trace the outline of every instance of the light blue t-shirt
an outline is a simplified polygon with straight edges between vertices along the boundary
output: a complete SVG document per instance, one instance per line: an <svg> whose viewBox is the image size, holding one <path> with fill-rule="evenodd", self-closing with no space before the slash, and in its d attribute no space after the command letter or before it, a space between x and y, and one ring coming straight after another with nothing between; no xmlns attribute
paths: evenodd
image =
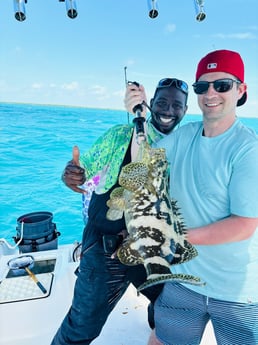
<svg viewBox="0 0 258 345"><path fill-rule="evenodd" d="M202 122L193 122L182 127L159 142L156 146L165 148L170 166L170 195L177 200L187 227L192 228L206 225L228 217L232 214L240 216L254 218L258 217L258 138L254 131L248 129L237 118L235 123L224 133L215 137L208 137L202 136L203 128ZM258 302L258 228L253 236L246 240L218 245L201 245L195 246L198 251L198 256L186 263L170 267L173 273L184 273L198 276L206 282L206 286L185 285L190 289L207 296L223 300L247 303Z"/></svg>

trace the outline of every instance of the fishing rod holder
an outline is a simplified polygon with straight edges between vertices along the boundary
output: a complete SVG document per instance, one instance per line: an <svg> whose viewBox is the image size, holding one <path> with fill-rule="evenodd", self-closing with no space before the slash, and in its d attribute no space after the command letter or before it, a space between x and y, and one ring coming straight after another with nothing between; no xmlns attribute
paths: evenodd
<svg viewBox="0 0 258 345"><path fill-rule="evenodd" d="M204 9L204 0L194 0L194 4L196 13L196 20L200 22L203 21L206 17L206 15Z"/></svg>
<svg viewBox="0 0 258 345"><path fill-rule="evenodd" d="M21 22L26 20L26 12L25 5L26 5L28 0L13 0L14 12L14 16L16 20ZM76 18L78 14L76 3L76 1L74 0L59 0L59 2L65 2L66 4L66 8L67 16L72 19Z"/></svg>
<svg viewBox="0 0 258 345"><path fill-rule="evenodd" d="M78 14L76 3L76 1L74 0L59 0L59 2L65 2L66 4L66 6L67 16L72 19L76 18Z"/></svg>
<svg viewBox="0 0 258 345"><path fill-rule="evenodd" d="M158 10L157 0L147 0L147 2L149 13L149 17L153 19L157 17L159 13Z"/></svg>
<svg viewBox="0 0 258 345"><path fill-rule="evenodd" d="M26 20L26 16L25 3L26 5L28 0L13 0L14 10L14 15L16 20L21 22ZM76 18L78 15L76 0L57 0L60 2L65 2L66 6L66 8L67 16L72 19ZM194 2L195 9L196 15L196 20L200 22L204 20L206 16L204 9L204 0L193 0ZM148 12L149 17L153 19L155 19L159 14L158 4L158 0L147 0Z"/></svg>
<svg viewBox="0 0 258 345"><path fill-rule="evenodd" d="M26 15L25 4L27 4L27 0L13 0L14 10L14 15L16 20L21 22L25 20L26 19Z"/></svg>
<svg viewBox="0 0 258 345"><path fill-rule="evenodd" d="M72 19L76 18L78 14L77 9L77 8L75 0L66 0L65 3L66 1L66 6L67 16Z"/></svg>

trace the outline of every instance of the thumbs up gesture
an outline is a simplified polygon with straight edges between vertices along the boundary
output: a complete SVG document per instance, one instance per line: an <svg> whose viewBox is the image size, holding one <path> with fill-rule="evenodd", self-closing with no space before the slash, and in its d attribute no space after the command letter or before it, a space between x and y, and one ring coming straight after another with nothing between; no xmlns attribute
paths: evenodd
<svg viewBox="0 0 258 345"><path fill-rule="evenodd" d="M78 146L74 146L72 152L72 157L73 157L72 161L73 161L75 165L80 166L79 159L80 154Z"/></svg>
<svg viewBox="0 0 258 345"><path fill-rule="evenodd" d="M74 146L73 148L72 155L72 160L68 162L63 172L62 176L62 180L66 185L68 187L74 191L80 193L84 193L84 189L79 187L80 186L84 183L86 179L85 175L85 171L84 169L80 167L79 158L80 154L78 146Z"/></svg>

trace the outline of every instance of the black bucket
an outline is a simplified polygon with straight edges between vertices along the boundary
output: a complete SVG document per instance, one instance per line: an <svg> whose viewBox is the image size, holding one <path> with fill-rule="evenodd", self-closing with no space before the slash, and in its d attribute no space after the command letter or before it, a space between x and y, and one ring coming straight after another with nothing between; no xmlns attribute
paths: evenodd
<svg viewBox="0 0 258 345"><path fill-rule="evenodd" d="M17 237L13 237L16 243L20 240L22 235L22 240L19 245L19 248L22 253L50 250L53 249L57 249L58 245L58 237L60 233L56 231L56 224L52 222L53 220L53 214L50 212L35 212L27 214L20 216L17 220L17 228L16 226L17 233Z"/></svg>

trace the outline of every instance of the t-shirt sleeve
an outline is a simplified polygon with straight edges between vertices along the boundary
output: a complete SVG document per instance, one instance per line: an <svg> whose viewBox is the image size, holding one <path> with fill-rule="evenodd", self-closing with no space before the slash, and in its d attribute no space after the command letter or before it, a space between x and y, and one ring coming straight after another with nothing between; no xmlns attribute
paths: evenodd
<svg viewBox="0 0 258 345"><path fill-rule="evenodd" d="M241 148L234 160L233 165L232 175L229 187L230 199L230 206L231 214L239 215L240 216L254 218L258 217L258 142L247 143L248 144Z"/></svg>

